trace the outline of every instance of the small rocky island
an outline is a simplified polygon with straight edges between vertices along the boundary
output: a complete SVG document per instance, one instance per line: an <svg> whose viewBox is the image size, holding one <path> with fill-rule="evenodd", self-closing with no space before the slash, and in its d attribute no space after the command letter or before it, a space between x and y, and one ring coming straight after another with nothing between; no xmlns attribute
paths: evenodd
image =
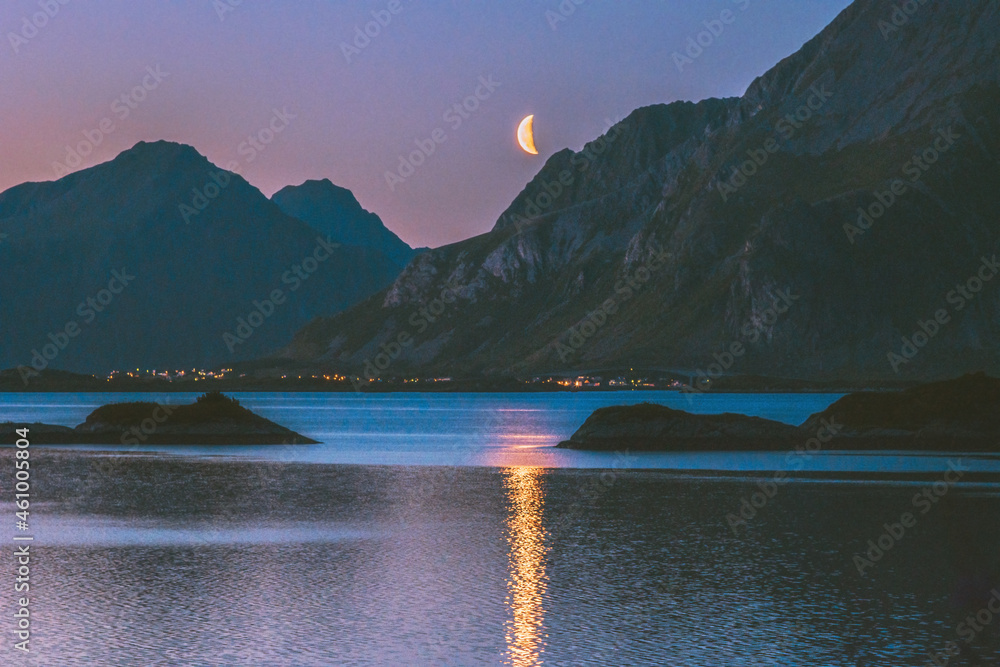
<svg viewBox="0 0 1000 667"><path fill-rule="evenodd" d="M241 406L237 400L214 391L201 396L191 405L166 405L150 402L115 403L103 406L93 411L84 422L74 428L37 423L29 424L7 422L0 425L0 443L12 443L17 428L29 428L31 444L188 445L260 445L283 444L317 444L317 442L260 416Z"/></svg>
<svg viewBox="0 0 1000 667"><path fill-rule="evenodd" d="M978 373L895 392L857 392L842 397L825 410L811 416L799 426L737 414L697 415L655 404L607 407L595 411L569 440L556 445L562 448L605 451L782 451L800 446L815 437L826 450L899 450L973 452L1000 452L1000 380Z"/></svg>

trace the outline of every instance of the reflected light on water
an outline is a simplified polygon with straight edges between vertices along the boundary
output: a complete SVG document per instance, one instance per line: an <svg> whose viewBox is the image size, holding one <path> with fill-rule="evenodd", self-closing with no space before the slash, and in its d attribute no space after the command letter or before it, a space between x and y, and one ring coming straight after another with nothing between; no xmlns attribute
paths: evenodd
<svg viewBox="0 0 1000 667"><path fill-rule="evenodd" d="M507 523L509 552L508 596L506 602L510 610L510 617L507 623L506 641L508 649L508 664L520 667L540 665L545 642L543 600L546 589L545 554L545 530L542 523L544 502L542 485L543 469L534 467L507 468L502 471L509 507Z"/></svg>

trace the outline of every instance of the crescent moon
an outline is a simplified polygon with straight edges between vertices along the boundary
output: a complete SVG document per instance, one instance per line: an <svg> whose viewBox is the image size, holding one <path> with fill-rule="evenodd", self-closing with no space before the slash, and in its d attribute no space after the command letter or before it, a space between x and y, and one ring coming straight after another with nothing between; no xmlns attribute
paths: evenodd
<svg viewBox="0 0 1000 667"><path fill-rule="evenodd" d="M524 151L533 155L537 155L538 153L535 147L533 133L533 121L534 115L529 115L522 120L519 125L517 131L517 139L519 144Z"/></svg>

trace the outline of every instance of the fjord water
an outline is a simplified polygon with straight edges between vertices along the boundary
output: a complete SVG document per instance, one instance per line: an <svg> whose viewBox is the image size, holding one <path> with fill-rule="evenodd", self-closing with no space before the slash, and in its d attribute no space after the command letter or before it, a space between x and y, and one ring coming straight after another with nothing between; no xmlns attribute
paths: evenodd
<svg viewBox="0 0 1000 667"><path fill-rule="evenodd" d="M633 394L449 395L246 394L238 397L249 408L324 443L308 447L244 448L126 448L114 453L67 447L33 450L32 654L14 654L9 636L0 649L2 664L55 665L609 665L925 665L952 640L964 650L947 664L995 664L1000 657L1000 616L982 624L967 645L958 625L985 608L1000 579L1000 488L983 477L952 487L922 515L912 497L945 474L948 457L816 454L808 465L827 476L786 483L735 532L727 521L781 460L753 454L688 456L599 454L548 450L601 405L653 400L698 412L744 412L798 423L836 396ZM103 402L129 400L189 401L192 395L0 394L0 420L76 424ZM918 521L861 575L853 559L909 510ZM975 457L961 464L981 471L1000 471L995 457ZM878 479L878 470L920 472L926 480ZM10 545L14 506L7 490L1 500L10 517L0 533ZM13 474L11 451L6 448L1 466ZM6 595L2 616L12 619L12 596Z"/></svg>

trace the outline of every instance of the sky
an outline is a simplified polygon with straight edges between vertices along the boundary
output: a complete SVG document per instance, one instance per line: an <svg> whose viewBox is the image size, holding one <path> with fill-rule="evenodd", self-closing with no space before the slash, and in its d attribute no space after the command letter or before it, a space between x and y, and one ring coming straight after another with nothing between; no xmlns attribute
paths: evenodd
<svg viewBox="0 0 1000 667"><path fill-rule="evenodd" d="M0 9L0 191L26 181L44 181L107 161L139 142L163 139L191 145L219 166L238 165L239 172L268 197L283 186L323 177L352 190L362 204L410 245L437 247L486 232L552 153L567 147L577 150L640 106L742 94L751 82L816 34L850 3L846 0L501 0L143 0L3 0ZM533 113L537 156L522 152L514 138L519 120ZM698 39L704 44L687 62L676 61ZM96 146L84 157L70 152L81 144Z"/></svg>

